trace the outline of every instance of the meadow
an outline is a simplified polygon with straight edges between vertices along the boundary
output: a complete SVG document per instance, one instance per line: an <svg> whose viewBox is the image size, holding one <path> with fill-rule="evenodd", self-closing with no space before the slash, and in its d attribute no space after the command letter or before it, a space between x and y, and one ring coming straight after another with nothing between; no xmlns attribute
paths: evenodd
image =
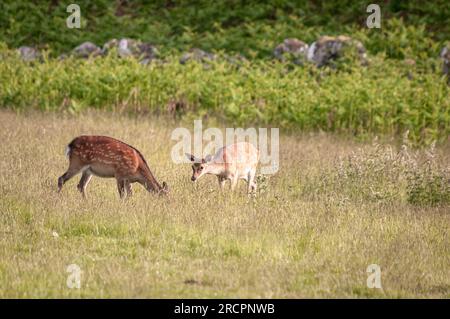
<svg viewBox="0 0 450 319"><path fill-rule="evenodd" d="M284 1L231 0L79 1L81 26L78 30L67 27L67 3L58 0L46 1L5 0L0 2L0 208L0 298L417 298L450 298L450 95L449 74L445 74L449 31L450 2L442 0L430 2L393 0L380 2L381 28L367 28L367 1ZM204 127L275 127L280 129L280 170L274 175L259 175L256 198L246 196L244 182L237 193L219 191L216 178L208 176L192 184L190 164L175 164L171 159L171 133L177 127L192 129L194 120L201 119ZM133 198L120 200L114 180L93 178L84 200L76 187L79 177L70 180L58 195L57 178L66 171L68 163L63 150L77 134L104 134L124 141L140 149L160 183L165 180L171 189L168 197L155 196L135 184ZM286 39L295 38L311 46L323 36L342 36L361 42L361 47L332 53L324 65L290 57L280 61L273 50ZM139 40L152 50L152 57L119 55L119 48L99 49L112 39ZM380 266L382 289L367 288L368 265ZM81 58L72 51L87 40L103 54ZM81 269L80 289L70 289L67 284L72 264ZM181 61L184 54L197 47L212 59ZM19 47L35 55L27 59ZM364 46L364 64L359 55Z"/></svg>
<svg viewBox="0 0 450 319"><path fill-rule="evenodd" d="M253 200L244 194L244 182L237 193L220 193L214 177L201 179L195 187L190 180L190 164L174 164L170 158L170 132L181 125L192 129L192 122L141 113L111 112L87 110L78 113L1 110L0 115L0 172L0 298L96 297L209 298L298 298L302 297L387 298L450 298L449 173L450 148L446 143L416 150L407 139L387 139L362 142L345 135L318 133L291 134L281 128L280 145L280 169L277 174L260 179L258 196ZM158 180L167 182L171 191L168 197L155 197L136 184L133 197L125 201L119 199L114 180L94 178L88 188L88 198L84 201L76 188L77 177L66 183L61 194L57 193L57 179L66 169L68 162L64 155L65 144L79 134L102 134L116 137L137 147L144 155ZM367 289L367 266L376 263L381 267L382 289ZM80 289L69 289L66 284L69 264L77 264L82 270Z"/></svg>

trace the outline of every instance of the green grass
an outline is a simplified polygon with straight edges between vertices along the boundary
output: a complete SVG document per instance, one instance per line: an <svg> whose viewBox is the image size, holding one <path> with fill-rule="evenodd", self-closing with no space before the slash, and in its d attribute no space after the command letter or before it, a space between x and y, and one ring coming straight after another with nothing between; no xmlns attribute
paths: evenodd
<svg viewBox="0 0 450 319"><path fill-rule="evenodd" d="M415 142L428 143L436 139L445 141L450 132L450 108L449 87L444 76L437 69L438 59L427 65L411 67L380 56L371 57L370 67L346 66L343 70L320 69L310 66L292 68L286 64L252 61L238 67L221 59L207 66L197 63L180 65L176 56L167 57L166 62L143 66L133 59L118 59L113 56L88 60L69 59L62 61L47 58L43 63L29 64L21 62L13 51L4 48L0 53L3 57L0 61L0 107L18 109L62 110L76 113L88 108L125 110L131 112L167 113L170 101L180 101L185 107L179 113L187 118L202 117L212 117L238 125L274 125L293 130L343 132L363 136L378 134L397 135L409 130L410 136Z"/></svg>
<svg viewBox="0 0 450 319"><path fill-rule="evenodd" d="M27 112L23 115L1 110L0 115L0 166L0 297L155 297L240 297L327 297L450 298L449 247L449 203L408 203L407 178L389 165L389 145L379 144L383 151L375 152L372 144L358 143L336 135L318 134L288 136L282 130L280 144L280 171L265 182L264 192L254 200L248 199L241 184L240 192L219 194L216 178L204 177L195 188L190 181L190 164L175 165L170 159L170 133L177 125L192 126L190 121L178 122L152 116L86 111L79 114ZM134 197L124 202L119 199L114 180L94 178L88 188L88 199L84 201L76 189L77 177L65 184L61 194L56 194L57 179L67 168L67 160L63 154L65 145L77 134L108 134L129 143L141 150L158 179L167 181L171 190L169 198L153 196L136 184ZM374 263L381 266L383 291L366 288L367 266ZM389 190L392 176L398 173L400 179L394 196L366 196L371 184L377 189L381 183ZM76 263L82 270L81 289L68 289L66 267ZM440 145L433 154L436 167L448 167L450 154L448 145ZM362 176L351 175L355 168L345 160L355 155ZM338 167L353 180L336 180ZM411 155L426 156L422 151L409 151ZM388 164L370 166L374 159ZM370 172L381 168L383 173Z"/></svg>
<svg viewBox="0 0 450 319"><path fill-rule="evenodd" d="M160 1L80 1L82 29L66 29L66 3L59 1L14 1L6 0L0 6L0 68L0 107L18 110L32 109L80 112L88 108L124 110L128 112L165 113L171 103L179 102L185 108L178 114L189 119L200 117L214 118L235 125L274 125L298 131L321 131L352 134L364 139L375 135L398 136L408 131L415 144L429 145L434 140L445 143L450 133L450 105L448 79L442 72L442 61L438 54L448 42L450 3L446 1L436 1L425 4L421 1L390 1L381 4L381 29L368 29L366 24L368 1L349 1L325 3L314 1L214 1ZM369 64L365 68L349 57L334 64L336 68L316 68L310 65L298 66L274 62L273 49L286 38L295 37L310 44L323 35L347 35L362 42L367 50ZM62 53L68 53L84 41L92 41L100 46L110 39L129 37L156 44L160 53L159 61L143 67L135 59L119 59L112 55L87 61L70 58L60 61L56 57ZM204 65L196 63L181 65L177 62L183 51L196 47L218 54L219 60ZM22 63L14 50L21 45L35 46L45 54L42 62ZM248 58L247 62L229 63L226 58L238 53Z"/></svg>

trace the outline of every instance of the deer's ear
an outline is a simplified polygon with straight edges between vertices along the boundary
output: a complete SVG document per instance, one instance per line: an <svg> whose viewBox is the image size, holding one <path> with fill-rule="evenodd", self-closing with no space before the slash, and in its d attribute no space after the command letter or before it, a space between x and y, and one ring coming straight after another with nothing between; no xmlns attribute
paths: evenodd
<svg viewBox="0 0 450 319"><path fill-rule="evenodd" d="M185 154L187 157L191 162L195 162L195 158L194 155L186 153Z"/></svg>
<svg viewBox="0 0 450 319"><path fill-rule="evenodd" d="M202 163L206 163L211 161L212 157L211 155L207 155L203 160L202 158Z"/></svg>

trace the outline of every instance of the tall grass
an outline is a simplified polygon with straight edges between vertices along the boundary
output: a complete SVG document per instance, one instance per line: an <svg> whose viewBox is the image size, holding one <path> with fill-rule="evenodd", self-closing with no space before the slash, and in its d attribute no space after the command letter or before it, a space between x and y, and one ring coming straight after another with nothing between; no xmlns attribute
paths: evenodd
<svg viewBox="0 0 450 319"><path fill-rule="evenodd" d="M345 140L329 134L287 136L280 131L280 169L277 174L259 181L263 193L251 200L245 195L245 182L240 182L238 192L233 194L227 189L221 194L215 177L207 176L192 185L190 164L174 164L169 157L175 141L170 141L171 130L181 124L149 116L139 117L89 110L75 116L60 113L26 112L21 115L0 109L0 167L2 174L0 182L0 298L106 297L175 298L316 298L320 297L337 298L446 298L450 297L449 255L449 202L434 203L421 195L441 195L443 191L428 185L426 166L419 162L415 172L423 183L410 185L417 191L417 203L408 202L408 182L401 178L394 189L398 165L394 161L397 148L385 144L375 145ZM94 177L87 190L87 199L83 200L76 187L79 175L66 183L61 193L57 194L57 179L68 167L63 147L78 134L107 134L130 143L141 151L158 179L167 181L171 190L169 197L154 196L135 183L133 197L124 202L119 199L114 180ZM381 267L382 290L367 288L367 266L374 263ZM449 165L450 149L439 146L433 153L433 172L441 174L439 167ZM76 263L81 269L81 289L67 288L67 266Z"/></svg>

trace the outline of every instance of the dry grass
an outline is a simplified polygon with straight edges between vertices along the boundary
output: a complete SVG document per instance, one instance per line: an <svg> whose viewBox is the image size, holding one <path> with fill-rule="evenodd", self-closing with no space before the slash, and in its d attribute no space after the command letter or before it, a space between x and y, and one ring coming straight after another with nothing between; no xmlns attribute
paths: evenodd
<svg viewBox="0 0 450 319"><path fill-rule="evenodd" d="M22 115L1 111L0 116L0 170L0 297L195 297L280 297L389 297L450 297L450 243L448 231L450 224L448 205L419 207L408 204L403 197L374 200L358 196L358 184L352 189L327 186L335 180L323 178L326 172L332 172L338 157L347 155L361 145L332 136L281 136L281 171L267 181L265 191L254 202L241 194L219 194L216 179L212 177L201 180L195 189L190 182L190 165L174 165L170 159L170 134L175 124L149 117L136 119L108 113L90 113L75 117L52 114L35 113ZM134 197L125 202L119 200L114 180L94 178L88 188L88 199L84 202L76 189L77 177L67 183L59 196L56 192L56 180L66 170L67 160L63 154L65 145L77 134L105 134L127 141L142 151L158 179L166 181L171 189L170 198L160 198L147 193L136 184ZM381 266L383 290L366 288L367 266L374 263ZM67 289L68 264L77 264L82 268L81 289ZM439 157L445 164L450 154L448 149L439 149Z"/></svg>

